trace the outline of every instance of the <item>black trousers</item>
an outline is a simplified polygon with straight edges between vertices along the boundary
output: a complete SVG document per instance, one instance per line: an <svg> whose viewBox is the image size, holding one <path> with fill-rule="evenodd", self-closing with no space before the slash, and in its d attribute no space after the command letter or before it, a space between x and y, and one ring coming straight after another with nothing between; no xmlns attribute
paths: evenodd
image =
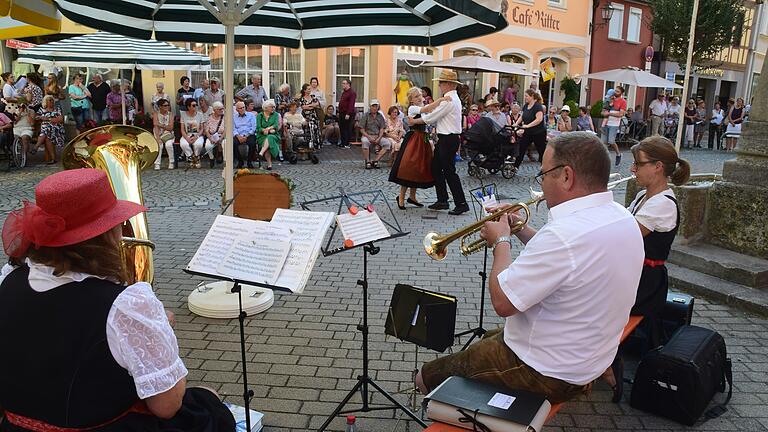
<svg viewBox="0 0 768 432"><path fill-rule="evenodd" d="M345 146L349 146L354 130L355 117L354 114L349 114L349 119L345 119L346 114L340 113L339 117L340 135L341 136L340 145Z"/></svg>
<svg viewBox="0 0 768 432"><path fill-rule="evenodd" d="M234 138L235 146L233 146L235 159L240 163L246 162L249 163L253 158L257 146L256 139L256 135L249 135L245 143L241 143L236 137ZM239 145L247 145L248 150L247 155L247 159L244 161L239 150Z"/></svg>
<svg viewBox="0 0 768 432"><path fill-rule="evenodd" d="M712 150L716 138L716 146L715 148L719 150L721 148L722 140L722 129L721 125L718 125L710 123L709 125L708 144L708 148Z"/></svg>
<svg viewBox="0 0 768 432"><path fill-rule="evenodd" d="M460 136L457 134L445 135L438 134L438 140L434 150L434 156L432 162L432 174L434 178L437 197L438 202L448 202L448 194L446 184L450 189L455 205L461 205L466 204L466 200L459 176L456 172L455 165L455 156L460 144Z"/></svg>
<svg viewBox="0 0 768 432"><path fill-rule="evenodd" d="M546 132L531 135L527 132L521 137L519 137L517 141L518 145L518 154L514 164L517 169L521 165L526 154L530 143L533 142L540 158L538 160L540 164L543 159L543 155L546 148L547 140L547 136Z"/></svg>

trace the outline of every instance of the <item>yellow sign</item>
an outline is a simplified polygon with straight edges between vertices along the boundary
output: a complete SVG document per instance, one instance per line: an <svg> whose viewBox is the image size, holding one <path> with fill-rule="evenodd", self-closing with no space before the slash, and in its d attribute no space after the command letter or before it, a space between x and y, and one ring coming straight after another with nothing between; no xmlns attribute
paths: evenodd
<svg viewBox="0 0 768 432"><path fill-rule="evenodd" d="M543 82L546 82L550 80L555 78L556 72L554 65L551 59L549 58L540 64L540 71Z"/></svg>

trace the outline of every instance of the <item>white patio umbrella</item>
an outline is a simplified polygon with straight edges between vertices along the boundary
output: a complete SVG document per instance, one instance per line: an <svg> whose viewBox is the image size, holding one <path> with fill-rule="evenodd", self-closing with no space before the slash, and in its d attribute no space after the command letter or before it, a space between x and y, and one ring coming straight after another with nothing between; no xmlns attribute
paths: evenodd
<svg viewBox="0 0 768 432"><path fill-rule="evenodd" d="M676 83L639 69L632 67L625 67L606 71L582 75L578 78L585 79L593 79L606 81L610 81L632 85L639 87L654 88L684 88Z"/></svg>
<svg viewBox="0 0 768 432"><path fill-rule="evenodd" d="M502 11L503 0L369 0L348 1L332 0L306 1L284 0L55 0L63 15L76 22L94 28L146 39L153 34L158 40L215 43L225 43L224 81L225 95L233 96L234 43L253 43L290 47L321 48L341 46L390 44L399 45L436 46L495 32L508 26ZM226 138L225 145L225 200L231 200L233 193L233 149L232 110L225 111Z"/></svg>
<svg viewBox="0 0 768 432"><path fill-rule="evenodd" d="M117 68L151 70L202 70L210 68L210 58L196 52L177 47L169 43L153 40L143 40L101 31L96 33L79 36L19 50L18 62L65 67L70 66L77 67L86 66L96 68ZM125 106L125 99L123 96L123 123L126 123ZM124 90L121 84L121 92Z"/></svg>
<svg viewBox="0 0 768 432"><path fill-rule="evenodd" d="M483 72L499 73L526 76L534 76L535 74L526 70L525 67L519 64L508 62L504 62L480 55L470 55L450 58L441 61L425 63L423 66L430 67L446 68L464 71L474 72L472 91L472 101L475 97L474 92L478 74Z"/></svg>

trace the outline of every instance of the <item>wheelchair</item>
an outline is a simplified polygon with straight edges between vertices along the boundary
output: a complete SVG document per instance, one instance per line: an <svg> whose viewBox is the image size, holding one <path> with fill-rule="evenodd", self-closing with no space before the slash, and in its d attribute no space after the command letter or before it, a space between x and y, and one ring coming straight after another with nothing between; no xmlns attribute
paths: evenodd
<svg viewBox="0 0 768 432"><path fill-rule="evenodd" d="M20 136L15 136L12 129L9 129L0 134L0 159L4 159L7 160L7 164L6 171L10 171L13 168L24 168L26 165L26 160L27 156L22 147L22 140Z"/></svg>
<svg viewBox="0 0 768 432"><path fill-rule="evenodd" d="M290 152L286 158L290 164L296 164L301 160L303 161L310 160L312 164L319 164L319 158L314 154L316 150L312 144L307 138L310 134L306 128L300 130L289 128L286 134L287 144L287 150Z"/></svg>

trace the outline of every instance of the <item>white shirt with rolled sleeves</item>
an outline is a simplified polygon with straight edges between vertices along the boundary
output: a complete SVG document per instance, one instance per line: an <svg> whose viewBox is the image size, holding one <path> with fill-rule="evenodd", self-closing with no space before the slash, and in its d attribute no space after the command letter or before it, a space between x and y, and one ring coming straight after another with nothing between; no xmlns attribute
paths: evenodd
<svg viewBox="0 0 768 432"><path fill-rule="evenodd" d="M450 102L446 101L441 102L431 113L424 113L420 116L425 123L435 125L438 134L460 134L462 131L462 105L457 93L454 89L444 94L452 99Z"/></svg>
<svg viewBox="0 0 768 432"><path fill-rule="evenodd" d="M537 232L510 267L499 274L498 278L502 291L519 312L505 319L504 342L525 363L543 375L562 380L575 385L585 385L600 376L610 365L616 354L623 329L628 321L630 310L634 303L644 258L643 239L637 223L631 213L613 200L612 192L608 191L573 199L552 208L546 225Z"/></svg>

